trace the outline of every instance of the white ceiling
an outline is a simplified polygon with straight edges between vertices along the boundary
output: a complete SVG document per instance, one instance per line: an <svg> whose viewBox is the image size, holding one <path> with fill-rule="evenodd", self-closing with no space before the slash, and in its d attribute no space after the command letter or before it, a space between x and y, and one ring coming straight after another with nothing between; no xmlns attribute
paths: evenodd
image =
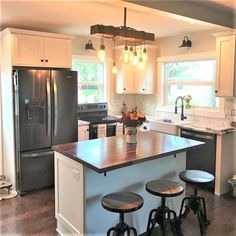
<svg viewBox="0 0 236 236"><path fill-rule="evenodd" d="M127 26L155 34L157 38L188 33L198 31L208 30L213 28L220 27L209 23L202 22L185 17L176 16L176 15L168 13L164 13L158 10L148 8L129 3L122 2L121 0L101 0L87 1L83 0L71 1L50 1L46 0L40 1L35 0L27 1L17 0L19 1L5 0L1 0L1 28L11 27L54 32L77 35L89 36L90 32L90 25L99 24L119 26L123 25L123 10L124 6L127 6ZM213 1L225 1L223 0L210 0Z"/></svg>

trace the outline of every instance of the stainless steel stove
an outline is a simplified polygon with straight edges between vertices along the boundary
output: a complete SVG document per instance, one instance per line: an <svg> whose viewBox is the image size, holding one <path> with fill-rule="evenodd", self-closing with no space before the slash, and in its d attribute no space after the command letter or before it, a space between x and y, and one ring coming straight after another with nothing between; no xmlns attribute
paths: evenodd
<svg viewBox="0 0 236 236"><path fill-rule="evenodd" d="M106 136L112 136L116 135L116 126L120 119L116 117L108 115L108 104L106 103L94 103L90 104L79 104L78 107L78 119L81 120L90 122L89 129L89 138L92 139L98 138L98 128L100 124L106 124Z"/></svg>

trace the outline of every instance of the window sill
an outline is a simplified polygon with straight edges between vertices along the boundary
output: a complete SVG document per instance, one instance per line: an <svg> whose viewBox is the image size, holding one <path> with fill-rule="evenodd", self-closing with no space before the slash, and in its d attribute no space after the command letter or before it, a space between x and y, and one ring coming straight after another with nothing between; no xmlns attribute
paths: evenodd
<svg viewBox="0 0 236 236"><path fill-rule="evenodd" d="M224 112L218 109L200 108L193 108L189 109L184 109L184 113L185 115L200 116L209 117L220 118L225 119L226 117L226 116ZM157 106L156 111L167 112L169 112L174 114L174 110L175 110L174 106ZM178 113L180 113L180 110L178 110ZM179 107L178 109L180 109Z"/></svg>

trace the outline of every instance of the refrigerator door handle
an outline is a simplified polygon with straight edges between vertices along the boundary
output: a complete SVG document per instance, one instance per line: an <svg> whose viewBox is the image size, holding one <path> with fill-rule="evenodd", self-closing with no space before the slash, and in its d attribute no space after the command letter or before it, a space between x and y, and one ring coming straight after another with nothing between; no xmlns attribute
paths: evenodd
<svg viewBox="0 0 236 236"><path fill-rule="evenodd" d="M58 119L58 93L57 82L55 78L52 79L53 83L53 87L54 101L54 124L53 135L55 136L57 135Z"/></svg>
<svg viewBox="0 0 236 236"><path fill-rule="evenodd" d="M29 154L26 153L21 155L22 158L27 158L38 157L43 156L50 155L54 154L54 151L48 151L46 152L32 153L27 153Z"/></svg>
<svg viewBox="0 0 236 236"><path fill-rule="evenodd" d="M47 96L46 94L47 98L47 117L46 132L47 134L45 135L50 136L51 128L51 94L50 79L48 78L46 78L46 88Z"/></svg>

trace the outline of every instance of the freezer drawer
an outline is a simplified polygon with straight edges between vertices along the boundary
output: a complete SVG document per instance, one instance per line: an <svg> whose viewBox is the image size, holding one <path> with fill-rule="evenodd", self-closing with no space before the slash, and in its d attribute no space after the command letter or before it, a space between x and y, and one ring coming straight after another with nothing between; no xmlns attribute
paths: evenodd
<svg viewBox="0 0 236 236"><path fill-rule="evenodd" d="M45 187L49 186L53 186L54 182L54 152L51 150L44 150L42 151L32 152L28 152L20 153L19 162L19 180L18 188L17 190L21 193L23 193L28 191Z"/></svg>

